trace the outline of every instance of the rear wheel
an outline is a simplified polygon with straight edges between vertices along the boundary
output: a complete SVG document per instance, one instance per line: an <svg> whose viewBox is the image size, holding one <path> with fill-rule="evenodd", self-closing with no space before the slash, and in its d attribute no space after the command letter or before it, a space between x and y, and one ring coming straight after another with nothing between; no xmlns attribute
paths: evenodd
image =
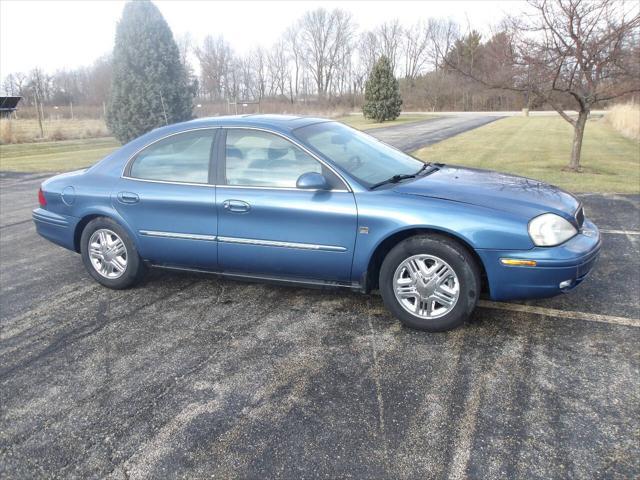
<svg viewBox="0 0 640 480"><path fill-rule="evenodd" d="M86 269L93 278L104 286L115 289L122 289L130 287L139 281L145 273L145 267L137 251L133 242L125 230L113 220L105 217L99 217L89 222L81 234L81 254Z"/></svg>
<svg viewBox="0 0 640 480"><path fill-rule="evenodd" d="M465 247L446 237L437 235L422 235L409 238L396 245L386 256L381 267L379 280L380 290L386 307L404 324L412 328L429 331L442 331L452 329L464 323L475 307L480 293L480 274L475 260Z"/></svg>

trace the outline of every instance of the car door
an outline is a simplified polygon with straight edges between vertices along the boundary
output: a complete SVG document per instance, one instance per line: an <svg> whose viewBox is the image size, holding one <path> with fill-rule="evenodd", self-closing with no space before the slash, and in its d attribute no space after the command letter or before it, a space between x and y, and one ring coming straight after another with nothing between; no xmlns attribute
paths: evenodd
<svg viewBox="0 0 640 480"><path fill-rule="evenodd" d="M143 258L156 264L217 269L217 216L213 180L212 152L218 129L200 129L171 135L150 145L138 153L128 164L116 190L112 195L112 203L136 235L138 248Z"/></svg>
<svg viewBox="0 0 640 480"><path fill-rule="evenodd" d="M226 272L342 282L349 282L357 225L357 211L353 194L342 179L307 151L280 135L257 129L228 128L223 130L218 156L218 247L220 267ZM295 187L300 174L314 172L323 174L331 186L329 190L306 190Z"/></svg>

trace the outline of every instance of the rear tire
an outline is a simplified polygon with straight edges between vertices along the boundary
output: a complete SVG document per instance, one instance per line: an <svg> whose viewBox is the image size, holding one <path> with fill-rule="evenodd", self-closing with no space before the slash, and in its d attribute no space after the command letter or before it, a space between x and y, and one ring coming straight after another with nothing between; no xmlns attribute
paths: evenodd
<svg viewBox="0 0 640 480"><path fill-rule="evenodd" d="M81 253L84 265L90 275L99 283L109 288L116 289L124 289L132 286L140 281L146 272L146 268L136 249L135 245L127 233L118 223L107 217L98 217L87 224L82 233L81 240Z"/></svg>
<svg viewBox="0 0 640 480"><path fill-rule="evenodd" d="M420 235L406 239L394 247L386 256L381 267L379 279L380 291L386 307L405 325L411 328L433 332L450 330L463 324L468 318L477 304L481 287L481 280L479 268L472 254L463 246L453 240L441 235Z"/></svg>

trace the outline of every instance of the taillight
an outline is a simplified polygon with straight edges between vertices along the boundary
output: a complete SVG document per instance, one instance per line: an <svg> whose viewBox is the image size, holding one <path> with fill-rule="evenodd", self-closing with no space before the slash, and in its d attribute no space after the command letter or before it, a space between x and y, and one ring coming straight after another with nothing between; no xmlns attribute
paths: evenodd
<svg viewBox="0 0 640 480"><path fill-rule="evenodd" d="M40 207L44 208L47 204L47 202L43 192L41 188L38 191L38 200Z"/></svg>

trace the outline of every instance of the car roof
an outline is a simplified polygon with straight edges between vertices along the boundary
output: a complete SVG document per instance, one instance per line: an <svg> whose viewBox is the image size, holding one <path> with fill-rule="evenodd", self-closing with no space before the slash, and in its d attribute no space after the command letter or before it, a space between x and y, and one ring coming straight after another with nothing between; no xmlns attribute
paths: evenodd
<svg viewBox="0 0 640 480"><path fill-rule="evenodd" d="M180 124L186 128L201 127L229 126L267 128L274 129L285 132L289 132L297 128L317 123L331 121L328 119L322 118L291 115L265 114L251 114L247 115L237 115L199 118Z"/></svg>

